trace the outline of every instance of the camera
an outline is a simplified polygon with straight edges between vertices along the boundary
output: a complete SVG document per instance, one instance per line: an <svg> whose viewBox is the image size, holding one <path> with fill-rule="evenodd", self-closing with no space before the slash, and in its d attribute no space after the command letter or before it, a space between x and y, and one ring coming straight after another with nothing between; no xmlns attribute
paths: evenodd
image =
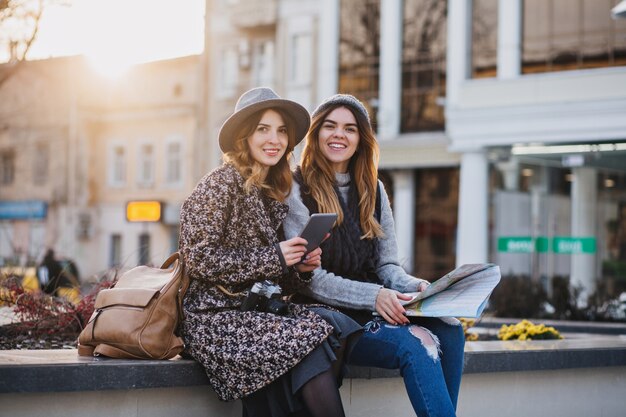
<svg viewBox="0 0 626 417"><path fill-rule="evenodd" d="M288 312L288 304L282 300L282 290L280 286L269 280L263 280L265 281L255 283L249 291L248 295L241 305L241 311L255 311L271 313L279 315L286 315Z"/></svg>

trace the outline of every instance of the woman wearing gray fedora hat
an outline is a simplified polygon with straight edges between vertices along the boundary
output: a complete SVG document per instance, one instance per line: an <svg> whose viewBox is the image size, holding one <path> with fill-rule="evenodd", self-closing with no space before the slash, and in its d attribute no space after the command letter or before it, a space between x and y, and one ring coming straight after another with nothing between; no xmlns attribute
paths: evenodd
<svg viewBox="0 0 626 417"><path fill-rule="evenodd" d="M406 273L399 264L392 211L383 184L377 178L378 144L365 106L352 95L338 94L327 99L313 112L311 125L302 154L301 164L294 174L295 181L287 201L290 209L284 224L286 237L296 235L311 213L333 212L338 214L338 220L329 237L322 245L321 267L314 271L311 284L301 290L306 298L334 306L363 324L365 332L350 351L347 362L351 364L400 370L410 400L416 414L420 416L454 416L459 392L463 363L464 335L459 321L453 318L407 318L401 301L411 298L402 293L423 290L429 283Z"/></svg>
<svg viewBox="0 0 626 417"><path fill-rule="evenodd" d="M300 104L281 98L269 88L256 88L243 94L235 106L235 111L224 123L219 134L219 145L223 152L224 164L205 176L184 203L181 210L180 248L191 282L184 299L184 318L182 331L187 353L203 365L213 388L221 400L227 401L241 398L246 416L282 416L305 409L312 416L344 416L334 369L342 360L342 345L360 333L360 325L341 313L320 307L306 307L286 302L278 295L293 293L310 282L311 272L320 265L321 252L319 248L304 257L306 241L300 237L284 240L281 224L288 211L285 199L290 190L292 180L288 160L294 147L305 135L310 123L309 114Z"/></svg>

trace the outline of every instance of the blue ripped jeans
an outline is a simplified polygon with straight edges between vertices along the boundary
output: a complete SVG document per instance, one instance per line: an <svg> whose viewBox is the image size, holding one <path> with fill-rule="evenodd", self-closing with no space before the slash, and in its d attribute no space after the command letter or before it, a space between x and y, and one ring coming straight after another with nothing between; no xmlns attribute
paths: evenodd
<svg viewBox="0 0 626 417"><path fill-rule="evenodd" d="M400 370L409 397L415 412L419 417L432 416L455 416L456 409L463 367L464 347L464 336L461 324L449 324L438 318L412 318L412 324L400 326L390 325L380 318L370 322L365 326L365 331L353 349L348 360L349 364ZM445 318L446 321L457 320Z"/></svg>

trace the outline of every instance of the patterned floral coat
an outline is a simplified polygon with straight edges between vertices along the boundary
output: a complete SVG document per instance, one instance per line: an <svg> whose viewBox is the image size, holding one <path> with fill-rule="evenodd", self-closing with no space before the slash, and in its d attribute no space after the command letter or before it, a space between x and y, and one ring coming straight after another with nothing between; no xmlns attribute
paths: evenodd
<svg viewBox="0 0 626 417"><path fill-rule="evenodd" d="M244 179L232 165L224 164L204 177L181 207L180 248L192 283L184 299L185 319L183 323L183 336L189 353L205 367L210 383L221 400L227 401L243 397L263 387L285 373L325 340L333 329L326 321L303 306L291 305L291 315L285 316L256 312L242 312L238 309L245 296L232 297L225 294L216 287L219 283L232 293L246 291L256 281L271 278L278 282L286 293L308 283L311 274L298 274L293 267L285 274L276 247L278 240L277 231L288 211L286 204L265 197L255 188L249 195L243 190Z"/></svg>

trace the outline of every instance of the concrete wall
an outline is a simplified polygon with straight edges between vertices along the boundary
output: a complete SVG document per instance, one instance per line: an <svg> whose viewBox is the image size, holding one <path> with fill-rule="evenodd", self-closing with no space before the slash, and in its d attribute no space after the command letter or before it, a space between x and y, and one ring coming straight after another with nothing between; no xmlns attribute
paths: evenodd
<svg viewBox="0 0 626 417"><path fill-rule="evenodd" d="M558 417L593 416L616 417L624 415L624 394L626 390L626 367L608 367L604 368L570 369L565 370L475 374L464 375L463 379L458 411L459 416L499 417L504 416L543 416Z"/></svg>
<svg viewBox="0 0 626 417"><path fill-rule="evenodd" d="M464 375L461 390L458 409L458 416L502 417L548 416L555 417L586 417L590 416L619 417L624 415L623 395L626 390L626 367L592 368L545 371L477 373ZM144 417L175 416L180 417L241 416L241 403L220 403L211 389L205 386L198 387L145 389L116 391L0 394L0 409L4 415L31 417L36 416L57 417L82 416L101 417L120 416ZM341 390L345 410L348 417L374 417L385 416L404 417L415 416L406 394L402 379L397 378L347 379Z"/></svg>
<svg viewBox="0 0 626 417"><path fill-rule="evenodd" d="M227 417L241 416L241 403L224 403L219 401L213 391L207 386L181 388L164 388L129 390L86 392L42 393L8 394L0 395L0 408L2 415L30 417L40 416L55 417L85 416L96 417L162 417L208 417L212 416Z"/></svg>

